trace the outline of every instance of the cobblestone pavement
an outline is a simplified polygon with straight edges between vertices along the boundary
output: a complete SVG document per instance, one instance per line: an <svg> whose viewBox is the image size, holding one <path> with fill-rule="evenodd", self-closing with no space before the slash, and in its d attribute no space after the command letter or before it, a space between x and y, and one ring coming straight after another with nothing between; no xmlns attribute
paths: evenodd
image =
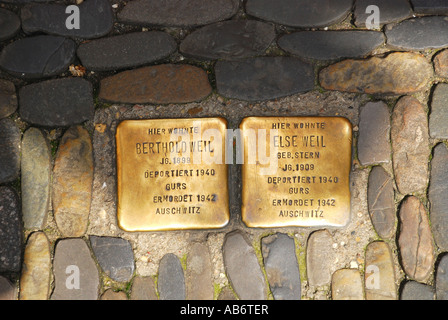
<svg viewBox="0 0 448 320"><path fill-rule="evenodd" d="M0 299L86 299L131 300L342 299L446 299L448 295L448 149L448 49L448 3L424 0L342 0L338 1L274 0L134 0L126 2L115 0L86 0L79 4L80 29L76 28L76 11L65 11L69 4L58 1L0 0ZM353 157L350 174L351 218L346 228L248 228L241 220L241 166L229 165L230 223L222 229L156 232L126 232L117 225L117 209L115 131L122 119L225 117L229 128L236 129L243 118L251 116L343 116L353 124ZM375 11L366 10L371 4L379 7L379 20L371 18ZM367 29L373 21L379 23L374 30Z"/></svg>

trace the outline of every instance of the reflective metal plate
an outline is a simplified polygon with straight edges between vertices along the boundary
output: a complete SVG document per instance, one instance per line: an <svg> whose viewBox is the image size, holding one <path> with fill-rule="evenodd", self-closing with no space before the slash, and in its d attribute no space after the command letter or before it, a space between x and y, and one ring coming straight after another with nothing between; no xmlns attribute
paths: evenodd
<svg viewBox="0 0 448 320"><path fill-rule="evenodd" d="M208 119L177 119L131 120L120 122L116 133L117 155L118 221L121 228L127 231L150 231L200 229L211 229L224 227L229 222L228 175L225 160L225 143L220 141L220 136L225 138L226 121L220 118Z"/></svg>
<svg viewBox="0 0 448 320"><path fill-rule="evenodd" d="M337 117L310 117L266 118L254 117L244 119L240 126L244 144L244 161L242 169L243 188L242 199L242 219L248 227L266 228L294 226L346 226L350 217L350 200L349 177L351 163L352 127L348 119Z"/></svg>

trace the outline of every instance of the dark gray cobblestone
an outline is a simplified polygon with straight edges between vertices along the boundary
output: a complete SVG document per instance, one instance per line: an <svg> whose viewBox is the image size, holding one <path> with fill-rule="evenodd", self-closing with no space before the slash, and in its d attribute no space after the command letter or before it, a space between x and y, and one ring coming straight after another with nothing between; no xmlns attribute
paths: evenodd
<svg viewBox="0 0 448 320"><path fill-rule="evenodd" d="M395 299L447 299L448 291L444 202L446 155L444 88L447 83L446 3L439 1L405 0L283 1L137 0L128 2L103 0L80 0L81 30L67 30L65 9L69 2L2 0L0 8L0 299L84 299L101 300L224 299ZM224 117L230 129L236 129L246 116L343 116L353 124L353 160L350 173L351 219L345 228L249 228L241 222L241 166L229 165L230 223L220 230L126 233L117 224L115 134L118 123L130 119ZM48 177L44 167L50 165L50 199L44 199L39 213L46 217L33 224L21 213L39 202L38 196L27 196L29 165L21 164L22 150L25 164L38 149L50 157L35 169ZM381 11L380 28L373 32L366 29L366 5L377 5ZM48 149L27 142L29 132L40 132ZM61 199L70 203L63 227L58 213ZM76 167L75 174L60 173L61 161L66 169ZM26 272L29 265L35 268L38 280ZM372 104L381 105L381 113L368 109ZM407 199L415 199L416 206L405 206ZM84 215L73 209L82 202ZM112 78L114 82L107 92L104 85Z"/></svg>

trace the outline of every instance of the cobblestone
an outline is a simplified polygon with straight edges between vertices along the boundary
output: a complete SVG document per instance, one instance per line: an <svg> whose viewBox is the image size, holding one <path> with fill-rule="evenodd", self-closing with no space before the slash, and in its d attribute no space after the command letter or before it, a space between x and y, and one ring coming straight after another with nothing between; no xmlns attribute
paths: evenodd
<svg viewBox="0 0 448 320"><path fill-rule="evenodd" d="M448 139L448 123L447 125L448 117L448 112L445 107L448 102L448 85L443 83L436 85L433 95L431 103L431 110L429 118L429 130L431 138L442 139Z"/></svg>
<svg viewBox="0 0 448 320"><path fill-rule="evenodd" d="M363 284L360 272L356 269L341 269L333 273L332 280L332 300L364 300Z"/></svg>
<svg viewBox="0 0 448 320"><path fill-rule="evenodd" d="M395 279L396 279L391 250L387 243L378 241L379 242L373 242L369 244L366 250L366 263L365 288L366 300L397 300L397 293Z"/></svg>
<svg viewBox="0 0 448 320"><path fill-rule="evenodd" d="M446 146L442 143L434 147L433 156L431 163L431 180L428 192L428 197L430 204L430 217L433 235L435 242L440 249L444 250L448 250L448 239L447 234L448 222L447 199L445 195L447 187L446 183L448 168L448 151Z"/></svg>
<svg viewBox="0 0 448 320"><path fill-rule="evenodd" d="M0 183L11 182L18 178L20 173L20 160L21 142L20 144L21 136L20 131L16 124L10 118L0 119L0 149L3 151L0 155Z"/></svg>
<svg viewBox="0 0 448 320"><path fill-rule="evenodd" d="M427 115L422 104L413 97L407 96L401 98L395 106L392 116L392 122L391 137L392 145L394 170L396 182L399 191L403 194L410 194L416 192L422 192L426 189L429 169L427 163L430 155L428 125Z"/></svg>
<svg viewBox="0 0 448 320"><path fill-rule="evenodd" d="M266 290L264 277L261 270L254 250L247 241L241 232L236 231L227 235L223 247L224 264L226 268L226 272L233 287L240 300L262 300L267 298L267 294Z"/></svg>
<svg viewBox="0 0 448 320"><path fill-rule="evenodd" d="M192 102L204 99L210 94L212 89L209 83L206 73L200 68L188 65L179 65L168 64L164 65L152 66L123 72L102 80L99 97L105 101L121 103L153 103L157 104L180 103ZM125 83L127 87L123 87Z"/></svg>
<svg viewBox="0 0 448 320"><path fill-rule="evenodd" d="M189 27L203 25L228 19L235 15L238 9L238 0L221 1L217 0L194 0L187 3L181 0L171 0L163 2L155 0L145 1L138 0L127 4L119 14L118 19L123 22L134 24L147 25L159 25Z"/></svg>
<svg viewBox="0 0 448 320"><path fill-rule="evenodd" d="M343 0L336 2L330 2L323 0L318 0L311 2L303 0L297 1L289 0L280 2L273 0L263 0L259 1L253 0L249 0L246 4L246 10L248 14L264 20L270 21L294 27L324 27L339 22L347 16L352 6L352 0Z"/></svg>
<svg viewBox="0 0 448 320"><path fill-rule="evenodd" d="M27 240L20 282L21 283L19 296L21 300L47 300L50 292L51 268L50 245L45 233L39 231L31 234Z"/></svg>
<svg viewBox="0 0 448 320"><path fill-rule="evenodd" d="M411 301L420 300L434 300L435 296L435 291L433 287L414 281L409 281L404 284L402 289L401 294L400 300L413 300Z"/></svg>
<svg viewBox="0 0 448 320"><path fill-rule="evenodd" d="M415 53L401 52L396 52L390 54L383 58L377 56L363 60L346 60L332 65L322 70L319 75L321 85L324 89L363 93L398 95L422 91L427 86L429 81L433 74L432 67L423 56Z"/></svg>
<svg viewBox="0 0 448 320"><path fill-rule="evenodd" d="M36 229L41 230L45 225L50 205L51 167L51 154L48 142L40 130L36 128L29 128L24 134L22 140L21 175L22 212L24 227L28 229Z"/></svg>
<svg viewBox="0 0 448 320"><path fill-rule="evenodd" d="M384 299L448 299L446 226L445 219L446 178L445 89L447 78L446 4L440 1L400 0L395 1L215 0L142 0L126 1L89 0L79 1L81 29L66 29L66 3L32 0L2 0L0 16L0 299L162 300L167 299L267 300ZM244 118L249 117L346 117L353 126L352 157L350 168L350 219L345 227L324 227L248 228L241 220L241 192L248 185L242 178L240 165L228 164L230 222L220 229L159 232L126 232L117 223L117 175L115 133L122 120L223 117L231 130L237 129ZM367 5L380 7L380 29L367 31ZM97 243L98 238L110 242L106 249ZM126 244L116 250L113 241ZM164 189L164 185L154 183L154 188Z"/></svg>
<svg viewBox="0 0 448 320"><path fill-rule="evenodd" d="M386 27L386 35L388 44L399 49L417 50L421 50L433 48L442 48L448 46L448 36L443 32L448 26L448 22L445 16L434 16L432 17L425 17L407 20L395 26Z"/></svg>
<svg viewBox="0 0 448 320"><path fill-rule="evenodd" d="M0 272L17 272L21 270L22 254L21 250L23 237L22 234L20 209L20 204L18 196L14 190L9 187L2 186L0 189L0 244L1 242L0 251Z"/></svg>
<svg viewBox="0 0 448 320"><path fill-rule="evenodd" d="M306 92L312 90L314 86L313 73L312 67L297 59L286 57L259 57L261 58L248 59L241 61L218 61L215 67L217 87L217 91L225 97L250 101L256 101L274 99L302 92Z"/></svg>
<svg viewBox="0 0 448 320"><path fill-rule="evenodd" d="M97 300L100 283L99 280L99 272L88 247L84 240L79 238L65 239L59 241L56 245L55 249L53 265L54 281L54 290L51 296L51 300Z"/></svg>
<svg viewBox="0 0 448 320"><path fill-rule="evenodd" d="M158 291L160 296L160 300L185 300L186 296L185 280L184 271L180 262L179 258L174 254L168 253L161 259L159 267L158 287Z"/></svg>
<svg viewBox="0 0 448 320"><path fill-rule="evenodd" d="M229 21L221 22L203 27L187 36L182 42L179 48L181 53L185 55L201 59L238 59L261 55L263 54L275 38L275 28L270 24L252 20L240 21L231 20Z"/></svg>
<svg viewBox="0 0 448 320"><path fill-rule="evenodd" d="M443 50L437 54L434 59L434 64L435 70L437 75L444 78L448 78L448 50Z"/></svg>
<svg viewBox="0 0 448 320"><path fill-rule="evenodd" d="M111 37L94 40L80 45L77 51L77 55L81 61L83 66L89 70L100 71L117 70L145 65L166 58L176 50L177 46L175 40L168 34L163 32L153 31L151 32L138 32Z"/></svg>
<svg viewBox="0 0 448 320"><path fill-rule="evenodd" d="M28 85L22 88L19 92L20 105L19 112L22 118L26 121L33 124L50 127L75 125L83 122L92 119L94 110L92 85L87 80L79 78L64 78L45 81Z"/></svg>
<svg viewBox="0 0 448 320"><path fill-rule="evenodd" d="M444 15L448 13L448 7L447 3L441 0L434 0L430 1L426 0L411 0L411 2L413 6L415 12L421 14L427 14Z"/></svg>
<svg viewBox="0 0 448 320"><path fill-rule="evenodd" d="M270 288L275 300L301 300L301 288L300 284L301 280L299 268L295 251L294 239L284 234L276 234L262 239L262 252L264 260L264 264Z"/></svg>
<svg viewBox="0 0 448 320"><path fill-rule="evenodd" d="M17 96L15 86L12 82L5 80L0 80L0 119L4 118L9 116L15 112L18 106Z"/></svg>
<svg viewBox="0 0 448 320"><path fill-rule="evenodd" d="M369 213L374 227L379 236L384 239L390 238L394 234L396 222L395 195L392 177L380 166L375 166L370 173L368 185L368 199Z"/></svg>
<svg viewBox="0 0 448 320"><path fill-rule="evenodd" d="M364 57L383 44L385 40L384 36L381 32L367 31L314 31L310 32L304 31L289 34L281 37L278 42L279 46L284 50L296 56L308 59L325 60L335 60L343 58L357 58Z"/></svg>
<svg viewBox="0 0 448 320"><path fill-rule="evenodd" d="M92 146L89 134L84 128L78 126L69 128L65 133L61 140L56 157L53 172L53 184L52 191L53 207L55 220L58 228L65 237L80 237L84 235L87 229L92 194L93 166Z"/></svg>
<svg viewBox="0 0 448 320"><path fill-rule="evenodd" d="M133 275L135 269L134 262L134 257L131 245L128 241L121 238L107 237L90 236L90 243L94 254L102 270L112 279L119 282L126 282L130 280Z"/></svg>
<svg viewBox="0 0 448 320"><path fill-rule="evenodd" d="M19 31L21 26L21 22L19 17L13 12L5 9L0 9L0 41L3 41L11 38L15 36Z"/></svg>
<svg viewBox="0 0 448 320"><path fill-rule="evenodd" d="M389 163L391 160L390 135L390 112L388 107L385 103L380 101L381 102L369 102L361 109L360 114L358 145L358 157L362 165L371 165L385 163Z"/></svg>
<svg viewBox="0 0 448 320"><path fill-rule="evenodd" d="M424 282L433 268L434 260L434 247L427 213L422 203L415 197L412 196L405 199L401 205L399 214L401 225L399 233L398 244L400 248L401 258L404 271L408 274L410 278L422 282Z"/></svg>
<svg viewBox="0 0 448 320"><path fill-rule="evenodd" d="M368 7L369 6L373 5L378 7L380 11L379 21L379 26L382 27L383 25L398 21L403 20L412 16L412 8L407 0L398 0L394 1L382 0L356 0L354 13L355 19L355 25L359 27L366 27L366 22L369 18L372 11L366 12Z"/></svg>

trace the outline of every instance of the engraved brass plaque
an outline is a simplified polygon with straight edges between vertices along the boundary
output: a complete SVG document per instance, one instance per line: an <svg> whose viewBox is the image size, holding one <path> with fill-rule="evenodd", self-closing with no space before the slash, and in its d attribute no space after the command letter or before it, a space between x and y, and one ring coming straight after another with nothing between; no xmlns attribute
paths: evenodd
<svg viewBox="0 0 448 320"><path fill-rule="evenodd" d="M244 148L244 160L242 170L243 187L242 200L242 219L248 227L264 228L296 226L302 227L315 226L328 226L341 227L346 225L350 218L350 200L349 177L351 164L352 126L347 119L339 117L305 117L271 118L252 117L244 119L240 126Z"/></svg>
<svg viewBox="0 0 448 320"><path fill-rule="evenodd" d="M225 137L227 122L220 118L208 119L175 119L129 120L119 123L116 134L117 152L118 222L121 228L127 231L154 231L200 229L212 229L224 227L229 221L228 175L225 160L225 144L220 141L220 136Z"/></svg>

